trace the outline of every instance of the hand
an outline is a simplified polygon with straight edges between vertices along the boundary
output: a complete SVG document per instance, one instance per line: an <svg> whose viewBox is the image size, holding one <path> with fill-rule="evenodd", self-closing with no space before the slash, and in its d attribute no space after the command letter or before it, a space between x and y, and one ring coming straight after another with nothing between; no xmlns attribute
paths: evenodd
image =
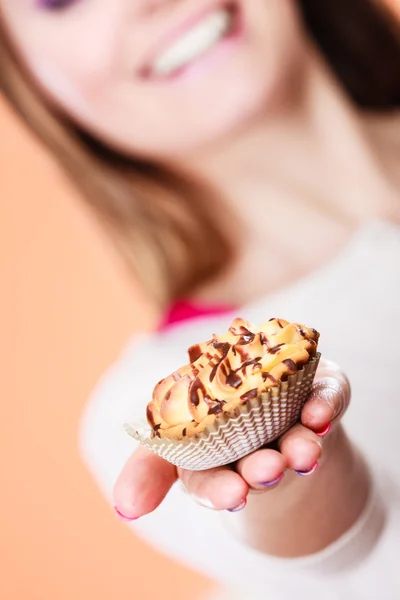
<svg viewBox="0 0 400 600"><path fill-rule="evenodd" d="M322 454L322 440L340 421L350 402L350 386L346 377L334 363L322 360L318 370L316 380L309 398L302 411L301 422L293 427L271 446L259 450L247 456L236 463L234 468L228 466L205 471L188 471L171 465L144 447L139 448L128 461L116 483L114 491L115 507L118 515L125 521L132 521L153 511L159 506L174 483L179 479L187 492L193 500L205 507L220 510L237 511L245 507L249 493L271 491L280 485L286 471L290 470L301 476L312 475L316 469Z"/></svg>

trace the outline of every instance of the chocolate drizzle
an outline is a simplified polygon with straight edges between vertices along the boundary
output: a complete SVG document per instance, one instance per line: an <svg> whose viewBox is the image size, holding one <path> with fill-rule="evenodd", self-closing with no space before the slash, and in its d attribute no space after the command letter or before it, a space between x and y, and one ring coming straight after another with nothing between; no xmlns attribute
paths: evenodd
<svg viewBox="0 0 400 600"><path fill-rule="evenodd" d="M281 320L276 318L272 318L268 321L271 322L275 321L278 325L280 328L284 328L284 326L281 321Z"/></svg>
<svg viewBox="0 0 400 600"><path fill-rule="evenodd" d="M229 363L229 369L230 367L229 361L224 360L226 361L222 362L220 367L221 369L222 374L225 376L225 379L228 375L229 371L227 366Z"/></svg>
<svg viewBox="0 0 400 600"><path fill-rule="evenodd" d="M203 353L200 345L196 344L189 348L188 353L190 362L192 363L199 359L202 355Z"/></svg>
<svg viewBox="0 0 400 600"><path fill-rule="evenodd" d="M211 383L214 379L216 375L219 366L223 362L227 355L231 347L231 346L228 342L224 343L220 343L216 341L213 342L213 347L217 350L221 351L221 355L218 361L214 366L210 375L210 381Z"/></svg>
<svg viewBox="0 0 400 600"><path fill-rule="evenodd" d="M152 409L150 405L148 405L146 410L146 414L147 420L150 426L155 430L157 426L156 422L155 422L153 413Z"/></svg>
<svg viewBox="0 0 400 600"><path fill-rule="evenodd" d="M222 413L223 411L223 406L227 403L223 401L217 401L217 403L209 409L208 414L209 415L218 415Z"/></svg>
<svg viewBox="0 0 400 600"><path fill-rule="evenodd" d="M240 357L243 361L248 360L249 356L250 356L246 346L241 346L240 344L236 344L234 347L239 355Z"/></svg>
<svg viewBox="0 0 400 600"><path fill-rule="evenodd" d="M199 393L200 391L205 399L207 392L205 387L199 378L196 378L190 386L189 391L189 396L190 402L194 407L198 407L201 399Z"/></svg>
<svg viewBox="0 0 400 600"><path fill-rule="evenodd" d="M270 380L274 385L278 383L275 377L273 377L270 373L266 372L264 372L263 371L262 376L264 382L268 380Z"/></svg>
<svg viewBox="0 0 400 600"><path fill-rule="evenodd" d="M229 342L219 342L215 340L213 343L213 347L217 350L220 350L222 354L222 358L224 358L228 353L231 347L231 343L230 345Z"/></svg>
<svg viewBox="0 0 400 600"><path fill-rule="evenodd" d="M228 375L226 379L226 384L231 387L235 389L238 389L242 384L242 378L238 375L236 371L231 371Z"/></svg>
<svg viewBox="0 0 400 600"><path fill-rule="evenodd" d="M291 371L297 371L297 367L296 363L292 360L291 359L287 359L283 361L283 364L288 367Z"/></svg>
<svg viewBox="0 0 400 600"><path fill-rule="evenodd" d="M246 361L237 369L232 371L227 375L226 380L226 384L232 388L237 389L241 386L243 382L242 378L239 374L240 370L245 376L247 367L253 366L253 369L262 367L261 362L260 364L261 356L254 359L250 359Z"/></svg>
<svg viewBox="0 0 400 600"><path fill-rule="evenodd" d="M284 345L285 344L281 343L269 349L269 353L272 354L278 354L281 349Z"/></svg>
<svg viewBox="0 0 400 600"><path fill-rule="evenodd" d="M239 345L247 345L253 342L257 334L249 333L248 334L241 336L238 342Z"/></svg>
<svg viewBox="0 0 400 600"><path fill-rule="evenodd" d="M248 351L245 346L244 346L237 344L234 347L236 351L239 355L242 361L244 361L248 359L249 358L249 354Z"/></svg>
<svg viewBox="0 0 400 600"><path fill-rule="evenodd" d="M247 373L246 372L247 367L253 366L253 369L262 367L261 361L262 357L255 357L257 358L246 360L238 370L242 370L243 374Z"/></svg>
<svg viewBox="0 0 400 600"><path fill-rule="evenodd" d="M241 324L238 328L234 325L232 325L229 329L229 330L233 335L238 336L252 336L253 334L249 329L242 325Z"/></svg>
<svg viewBox="0 0 400 600"><path fill-rule="evenodd" d="M254 388L256 389L253 389L244 394L240 397L243 402L246 402L250 400L255 399L258 395L258 388Z"/></svg>
<svg viewBox="0 0 400 600"><path fill-rule="evenodd" d="M209 379L211 383L214 379L216 375L218 368L220 364L220 362L217 362L214 366L210 374L210 375Z"/></svg>

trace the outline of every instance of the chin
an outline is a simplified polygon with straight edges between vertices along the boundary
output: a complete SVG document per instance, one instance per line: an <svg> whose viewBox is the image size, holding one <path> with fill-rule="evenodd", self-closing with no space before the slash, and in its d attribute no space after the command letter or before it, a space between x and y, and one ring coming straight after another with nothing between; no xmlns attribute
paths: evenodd
<svg viewBox="0 0 400 600"><path fill-rule="evenodd" d="M245 135L248 130L253 128L261 121L268 111L269 103L269 93L259 85L256 89L246 88L241 88L236 94L226 95L223 102L219 102L213 106L211 111L204 115L198 125L198 130L192 138L191 148L182 148L186 152L195 151L205 152L209 149L234 141L239 137Z"/></svg>
<svg viewBox="0 0 400 600"><path fill-rule="evenodd" d="M298 77L302 69L301 61L291 61L286 64L281 60L267 60L255 57L253 61L247 60L235 68L227 69L221 77L212 79L203 86L198 86L195 94L191 94L185 103L180 98L169 106L165 112L171 116L167 123L164 119L158 123L157 138L152 137L155 146L147 147L147 157L165 159L185 159L218 151L223 151L227 144L238 141L268 119L273 119L287 103L288 96L292 94L293 80ZM149 141L148 136L141 146L142 151Z"/></svg>
<svg viewBox="0 0 400 600"><path fill-rule="evenodd" d="M225 145L236 141L256 127L265 119L273 116L279 108L284 91L275 77L260 76L252 77L248 72L245 77L238 77L229 85L219 85L214 87L213 93L191 108L190 114L186 114L177 131L182 133L176 134L162 150L163 158L169 158L172 154L175 158L195 156L216 150L223 151Z"/></svg>

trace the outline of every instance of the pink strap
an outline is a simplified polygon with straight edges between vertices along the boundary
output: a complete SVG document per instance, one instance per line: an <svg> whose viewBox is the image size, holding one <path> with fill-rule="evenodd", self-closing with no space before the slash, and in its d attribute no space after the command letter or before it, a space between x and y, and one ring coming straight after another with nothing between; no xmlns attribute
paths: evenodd
<svg viewBox="0 0 400 600"><path fill-rule="evenodd" d="M197 318L203 316L216 316L222 314L228 313L234 310L234 306L216 305L206 305L196 304L189 301L181 300L173 304L166 313L164 318L160 326L160 331L176 323Z"/></svg>

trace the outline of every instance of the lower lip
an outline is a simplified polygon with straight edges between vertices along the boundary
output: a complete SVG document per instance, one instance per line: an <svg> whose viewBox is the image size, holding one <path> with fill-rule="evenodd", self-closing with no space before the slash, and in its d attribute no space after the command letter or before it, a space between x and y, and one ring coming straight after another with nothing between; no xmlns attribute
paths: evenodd
<svg viewBox="0 0 400 600"><path fill-rule="evenodd" d="M232 23L228 32L208 50L196 59L166 76L156 76L148 71L143 74L144 78L154 83L170 83L190 79L215 66L227 57L238 45L244 37L244 20L241 11L235 6Z"/></svg>

